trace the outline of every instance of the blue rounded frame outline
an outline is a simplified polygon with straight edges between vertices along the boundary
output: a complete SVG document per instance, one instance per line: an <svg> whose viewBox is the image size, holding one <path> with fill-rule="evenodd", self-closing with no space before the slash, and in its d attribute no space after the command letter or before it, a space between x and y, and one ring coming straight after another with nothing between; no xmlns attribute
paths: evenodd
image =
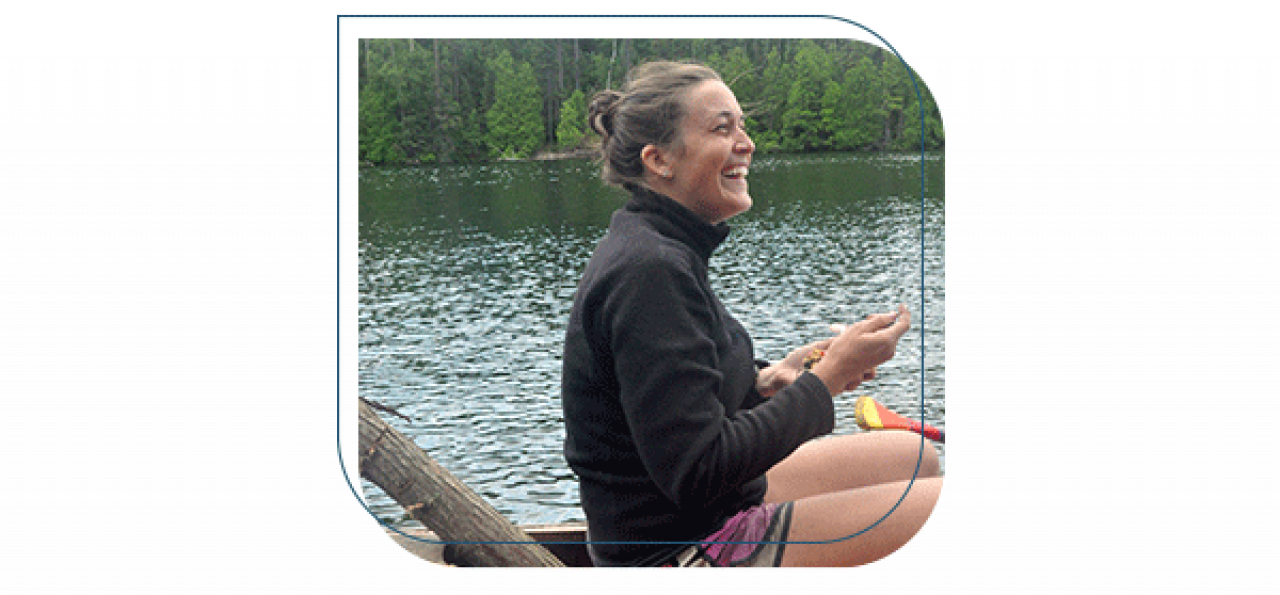
<svg viewBox="0 0 1280 595"><path fill-rule="evenodd" d="M338 241L337 258L341 261L341 25L343 18L683 18L688 19L711 18L788 18L829 19L851 24L871 34L888 48L907 68L918 102L922 103L922 96L914 72L896 49L878 33L853 20L829 15L567 15L337 15L338 65L337 121ZM456 545L529 545L522 541L441 541L427 539L407 534L383 521L370 509L352 483L342 455L341 432L342 407L341 396L341 267L339 263L337 274L338 297L337 301L338 347L337 443L339 464L344 480L355 498L371 517L385 528L411 540L431 544ZM915 469L906 489L893 507L880 518L866 528L844 537L819 541L726 541L704 542L676 541L639 542L631 541L562 541L534 542L541 544L566 545L582 543L617 545L696 545L704 543L742 545L749 544L789 544L818 545L842 542L857 537L881 524L901 505L913 486L921 466L926 438L921 436ZM920 243L920 418L924 421L925 377L925 262L924 258L925 244L924 196L925 190L924 111L920 109L920 202L921 208Z"/></svg>

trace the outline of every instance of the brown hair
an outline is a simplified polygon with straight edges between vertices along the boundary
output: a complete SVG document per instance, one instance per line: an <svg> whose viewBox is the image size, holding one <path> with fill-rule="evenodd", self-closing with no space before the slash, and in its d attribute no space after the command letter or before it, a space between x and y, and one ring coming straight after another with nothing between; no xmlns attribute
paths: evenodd
<svg viewBox="0 0 1280 595"><path fill-rule="evenodd" d="M621 91L605 90L594 95L588 111L588 122L592 129L601 136L602 179L607 183L630 189L643 184L644 166L641 159L641 150L647 145L666 147L679 140L678 126L685 114L683 99L692 87L709 80L721 81L720 76L712 69L697 63L660 61L642 64L632 69Z"/></svg>

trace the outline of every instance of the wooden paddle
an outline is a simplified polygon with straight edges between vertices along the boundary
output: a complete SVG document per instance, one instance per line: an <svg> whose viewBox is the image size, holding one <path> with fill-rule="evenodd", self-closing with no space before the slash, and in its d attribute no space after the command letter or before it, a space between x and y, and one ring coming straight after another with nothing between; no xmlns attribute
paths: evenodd
<svg viewBox="0 0 1280 595"><path fill-rule="evenodd" d="M858 425L865 430L895 429L912 431L940 443L945 443L944 431L925 423L919 422L902 416L891 411L868 396L860 396L855 403L855 418Z"/></svg>

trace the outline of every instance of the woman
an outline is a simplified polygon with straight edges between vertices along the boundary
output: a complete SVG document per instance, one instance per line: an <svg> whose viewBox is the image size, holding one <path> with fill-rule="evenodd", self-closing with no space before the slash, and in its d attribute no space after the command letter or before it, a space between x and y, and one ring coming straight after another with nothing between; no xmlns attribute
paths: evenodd
<svg viewBox="0 0 1280 595"><path fill-rule="evenodd" d="M755 146L743 129L743 113L734 95L713 70L696 64L657 62L636 67L622 91L602 91L592 101L589 123L602 136L603 179L631 192L585 269L575 298L566 335L562 397L566 426L565 458L578 476L594 563L607 566L691 565L820 566L864 564L889 554L910 539L928 516L942 487L936 451L914 435L896 432L871 433L810 441L834 429L833 396L874 376L875 367L889 359L911 320L907 309L872 316L841 329L835 337L797 349L777 364L756 363L747 331L727 312L708 283L707 261L730 231L725 221L751 207L746 178ZM821 541L840 539L866 529L897 504L915 474L911 490L888 518L860 536L829 544L736 544L724 542ZM809 371L802 362L815 347L827 352Z"/></svg>

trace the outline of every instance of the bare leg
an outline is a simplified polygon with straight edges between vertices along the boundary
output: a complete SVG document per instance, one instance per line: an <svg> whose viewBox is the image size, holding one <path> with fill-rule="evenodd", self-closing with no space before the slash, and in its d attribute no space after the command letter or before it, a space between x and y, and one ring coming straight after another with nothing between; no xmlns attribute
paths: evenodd
<svg viewBox="0 0 1280 595"><path fill-rule="evenodd" d="M940 466L936 449L926 441L921 452L921 437L915 434L902 431L878 431L809 441L767 472L768 486L765 502L785 502L822 494L866 487L884 483L911 479L915 472L917 479L940 476Z"/></svg>
<svg viewBox="0 0 1280 595"><path fill-rule="evenodd" d="M880 559L895 551L913 537L930 515L941 489L940 465L936 448L916 434L899 431L879 431L816 440L806 443L768 472L767 502L794 501L793 517L782 562L783 566L856 566ZM831 543L801 544L795 542L836 540L856 534L858 536Z"/></svg>
<svg viewBox="0 0 1280 595"><path fill-rule="evenodd" d="M872 485L868 487L818 495L800 499L795 502L790 530L782 559L782 566L855 566L876 561L894 552L912 538L928 518L935 505L942 486L942 478L937 477ZM832 543L802 544L793 542L824 541L843 538L865 530L891 510L891 514L873 528L855 536Z"/></svg>

